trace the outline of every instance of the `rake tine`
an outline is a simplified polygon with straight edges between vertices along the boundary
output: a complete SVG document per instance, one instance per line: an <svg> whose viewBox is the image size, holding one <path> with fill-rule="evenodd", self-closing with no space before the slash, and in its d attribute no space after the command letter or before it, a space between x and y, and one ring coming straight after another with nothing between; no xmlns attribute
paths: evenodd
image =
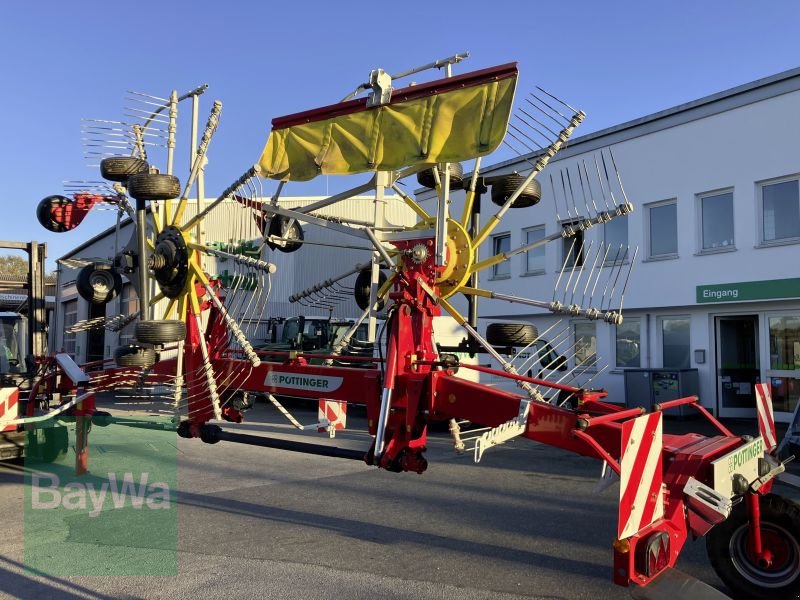
<svg viewBox="0 0 800 600"><path fill-rule="evenodd" d="M544 148L535 138L527 134L520 128L515 126L511 123L509 123L509 127L511 127L517 131L537 147L537 151L541 152ZM541 134L535 127L533 127L529 124L523 119L517 115L514 115L516 119L528 127Z"/></svg>
<svg viewBox="0 0 800 600"><path fill-rule="evenodd" d="M607 308L610 309L612 305L612 302L622 269L624 261L628 254L629 247L626 247L622 257L619 263L616 276L611 291L609 298L609 304Z"/></svg>
<svg viewBox="0 0 800 600"><path fill-rule="evenodd" d="M550 173L549 176L550 181L552 190L554 204L557 220L559 223L562 220L559 214L557 196L554 184L552 173Z"/></svg>
<svg viewBox="0 0 800 600"><path fill-rule="evenodd" d="M613 168L615 172L621 192L625 201L626 205L630 205L631 204L627 196L623 186L620 174L617 168L613 154L612 150L609 146L608 151L611 158Z"/></svg>
<svg viewBox="0 0 800 600"><path fill-rule="evenodd" d="M570 122L570 118L569 118L564 115L559 111L553 107L544 100L533 93L528 94L532 96L539 102L545 106L553 112L557 114L562 118L568 123ZM539 107L537 107L542 113L547 115L554 121L560 125L557 119ZM543 90L537 86L537 89Z"/></svg>
<svg viewBox="0 0 800 600"><path fill-rule="evenodd" d="M611 182L608 171L605 158L605 153L601 151L601 157L602 161L607 184L613 207L616 207L617 203L613 193Z"/></svg>
<svg viewBox="0 0 800 600"><path fill-rule="evenodd" d="M575 273L577 265L577 257L580 256L584 246L584 242L581 242L574 260L567 283L566 282L563 298L563 302L566 303L566 297L568 292L571 285L572 279ZM577 239L578 238L573 238L573 247Z"/></svg>
<svg viewBox="0 0 800 600"><path fill-rule="evenodd" d="M146 100L135 98L129 97L125 97L124 100L129 102L133 102L149 106L154 106L160 108L168 108L169 104L168 100L166 103L160 102L154 102Z"/></svg>
<svg viewBox="0 0 800 600"><path fill-rule="evenodd" d="M634 254L629 265L628 272L626 275L620 299L619 312L621 315L624 298L628 283L631 272L638 254L639 247L637 246L635 249Z"/></svg>
<svg viewBox="0 0 800 600"><path fill-rule="evenodd" d="M592 381L608 369L609 365L607 362L601 369L600 369L589 378L584 384L584 386L588 386Z"/></svg>
<svg viewBox="0 0 800 600"><path fill-rule="evenodd" d="M164 103L168 103L170 100L163 98L153 95L147 94L140 92L132 90L126 90L126 93L161 101Z"/></svg>
<svg viewBox="0 0 800 600"><path fill-rule="evenodd" d="M589 196L596 215L600 212L595 202L588 174L586 167L585 161L586 160L582 159L583 168L586 179L586 185L589 191ZM583 175L581 175L581 185L583 190ZM579 165L578 170L580 176L581 170Z"/></svg>
<svg viewBox="0 0 800 600"><path fill-rule="evenodd" d="M602 251L603 246L603 242L600 242L598 246L589 276L586 281L586 283L581 299L581 303L583 306L586 302L586 294L593 278L601 250ZM590 301L591 303L591 296Z"/></svg>
<svg viewBox="0 0 800 600"><path fill-rule="evenodd" d="M514 135L511 131L508 131L508 135L512 137L518 142L527 148L531 152L536 152L542 149L540 145L538 150L534 149L529 146L522 140L518 137ZM509 128L513 129L522 135L526 137L524 133L511 123L509 123ZM533 140L531 140L534 144L538 146Z"/></svg>
<svg viewBox="0 0 800 600"><path fill-rule="evenodd" d="M574 296L579 284L586 265L585 255L584 260L581 264L580 270L571 294L570 299L570 304L574 304ZM594 240L591 240L588 248L585 254L590 255Z"/></svg>
<svg viewBox="0 0 800 600"><path fill-rule="evenodd" d="M519 110L535 122L541 126L545 129L553 136L558 138L559 133L554 131L548 127L542 122L537 119L522 108L520 106ZM528 103L537 108L530 100L526 99ZM541 132L537 130L543 137L548 137Z"/></svg>
<svg viewBox="0 0 800 600"><path fill-rule="evenodd" d="M538 86L536 86L539 90L557 102L561 104L566 107L574 113L577 114L581 112L580 110L573 107L561 99L548 92L542 88Z"/></svg>
<svg viewBox="0 0 800 600"><path fill-rule="evenodd" d="M567 179L570 190L570 194L572 195L574 201L575 195L571 180L571 173L569 167L567 167ZM586 197L581 187L581 193L584 205L586 209L586 215L592 215L591 211L586 200ZM586 223L591 224L591 222L588 218L583 221ZM590 224L586 227L591 226ZM580 171L578 166L579 173Z"/></svg>
<svg viewBox="0 0 800 600"><path fill-rule="evenodd" d="M576 207L576 213L574 217L572 216L570 207L569 206L568 198L563 170L560 170L560 176L562 185L562 189L567 207L567 214L570 219L578 218L578 212ZM574 205L574 198L573 203Z"/></svg>
<svg viewBox="0 0 800 600"><path fill-rule="evenodd" d="M617 264L619 260L619 255L622 250L623 245L621 243L620 246L617 250L614 260L606 282L601 300L600 309L603 310L605 299L609 290L609 287L613 278L614 269Z"/></svg>
<svg viewBox="0 0 800 600"><path fill-rule="evenodd" d="M610 211L611 209L608 204L604 188L602 182L602 178L600 173L599 164L595 154L594 160L598 177L598 180L600 187L604 203L606 210Z"/></svg>
<svg viewBox="0 0 800 600"><path fill-rule="evenodd" d="M555 297L566 267L569 258L572 253L575 243L575 239L573 236L572 244L569 252L565 254L564 262L555 286L553 294L553 302L555 302Z"/></svg>

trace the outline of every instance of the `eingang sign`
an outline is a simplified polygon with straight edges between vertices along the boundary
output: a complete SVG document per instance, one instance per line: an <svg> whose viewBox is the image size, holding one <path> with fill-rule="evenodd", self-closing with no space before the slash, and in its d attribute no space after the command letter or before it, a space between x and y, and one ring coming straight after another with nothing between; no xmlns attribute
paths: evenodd
<svg viewBox="0 0 800 600"><path fill-rule="evenodd" d="M712 303L735 302L758 300L794 298L800 298L800 278L785 279L706 285L697 285L696 290L696 300L697 304Z"/></svg>

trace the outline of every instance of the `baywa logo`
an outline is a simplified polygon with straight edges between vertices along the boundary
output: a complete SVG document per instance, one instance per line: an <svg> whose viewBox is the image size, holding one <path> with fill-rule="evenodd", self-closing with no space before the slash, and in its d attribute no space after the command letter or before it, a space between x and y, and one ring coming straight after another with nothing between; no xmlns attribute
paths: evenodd
<svg viewBox="0 0 800 600"><path fill-rule="evenodd" d="M138 478L131 472L124 472L120 478L113 472L107 473L107 480L98 483L71 481L62 486L58 474L39 471L31 474L31 510L49 510L60 508L84 512L88 510L88 517L96 517L106 510L129 508L141 510L169 510L171 506L170 486L165 482L149 482L149 473L140 473Z"/></svg>

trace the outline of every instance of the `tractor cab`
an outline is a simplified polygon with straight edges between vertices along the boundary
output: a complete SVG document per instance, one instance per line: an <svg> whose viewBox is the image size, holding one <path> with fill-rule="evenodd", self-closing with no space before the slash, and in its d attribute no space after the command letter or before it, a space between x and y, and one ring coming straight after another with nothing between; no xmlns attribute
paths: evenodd
<svg viewBox="0 0 800 600"><path fill-rule="evenodd" d="M20 375L27 372L26 358L27 322L24 316L14 312L0 312L0 376L4 379L15 379L14 375Z"/></svg>

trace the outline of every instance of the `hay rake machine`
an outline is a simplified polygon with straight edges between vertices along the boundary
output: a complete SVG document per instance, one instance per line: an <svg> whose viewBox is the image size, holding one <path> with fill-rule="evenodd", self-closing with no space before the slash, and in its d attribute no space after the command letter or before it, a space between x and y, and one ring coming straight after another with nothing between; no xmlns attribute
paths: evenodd
<svg viewBox="0 0 800 600"><path fill-rule="evenodd" d="M608 474L620 478L619 526L613 546L615 583L634 586L638 597L723 597L718 591L673 569L687 538L705 536L712 566L736 596L750 598L791 598L800 593L800 507L770 491L785 466L774 456L774 427L765 410L759 437L734 436L692 397L662 403L649 413L604 402L606 393L566 377L528 377L498 351L498 346L531 345L539 337L524 326L497 325L481 336L476 325L477 298L520 303L559 315L621 324L623 299L633 263L628 248L583 243L583 231L630 213L634 207L625 194L612 149L599 150L592 160L558 170L547 166L586 115L538 87L512 117L518 73L515 63L453 76L451 70L467 56L457 55L393 76L379 69L342 102L275 119L261 158L212 202L188 201L195 184L201 201L206 154L221 116L221 103L215 102L198 144L198 102L206 87L164 99L134 94L146 107L127 112L133 122L89 121L87 152L111 186L44 198L37 210L40 222L51 231L71 230L96 203L110 204L134 223L132 239L106 260L85 265L78 275L79 293L92 302L107 302L119 293L122 276L129 278L141 301L138 314L83 321L76 328L134 328L134 343L117 348L113 363L90 372L90 387L97 391L137 382L169 386L179 435L212 443L223 440L354 459L391 471L425 472L428 424L449 419L457 451L470 441L476 460L493 447L520 436L602 461ZM266 306L277 261L268 258L296 252L307 245L303 228L316 227L348 236L368 260L292 295L291 302L314 303L353 287L362 314L341 341L315 365L301 348L287 352L257 352L251 343L250 316ZM359 452L324 445L276 440L227 431L211 421L241 421L247 392L365 404L372 444ZM480 288L478 274L540 245L570 244L552 297L535 300ZM479 249L509 212L534 206L542 198L542 187L548 188L563 228L539 241L481 259ZM287 183L328 175L348 176L371 172L369 182L321 200L297 206L281 195ZM447 315L466 331L468 350L490 353L502 369L459 363L455 356L442 353L435 343L436 319ZM716 436L664 434L662 428L663 410L689 404L717 427ZM191 98L193 119L189 175L182 186L173 172L178 103ZM204 243L201 224L206 217L219 210L230 211L231 239L255 239L250 250ZM383 303L387 316L375 355L345 352L359 323L372 321ZM481 175L481 160L503 144L520 153L525 171L490 178ZM456 370L471 370L513 381L520 389L513 393L456 376ZM430 210L403 189L402 182L411 175L436 193ZM393 86L398 79L433 68L445 70L444 78L402 88ZM386 203L399 203L415 217L414 224L392 224L385 214ZM230 263L235 273L225 282L208 274L204 259ZM475 208L489 188L497 211L481 226ZM368 192L358 218L335 212L338 205ZM484 426L469 439L462 438L456 418ZM161 146L166 152L166 172L156 170L151 155ZM573 344L576 368L597 358ZM460 162L474 160L471 174L465 177ZM470 312L465 316L455 307L466 298ZM267 181L278 182L269 196L263 190Z"/></svg>

